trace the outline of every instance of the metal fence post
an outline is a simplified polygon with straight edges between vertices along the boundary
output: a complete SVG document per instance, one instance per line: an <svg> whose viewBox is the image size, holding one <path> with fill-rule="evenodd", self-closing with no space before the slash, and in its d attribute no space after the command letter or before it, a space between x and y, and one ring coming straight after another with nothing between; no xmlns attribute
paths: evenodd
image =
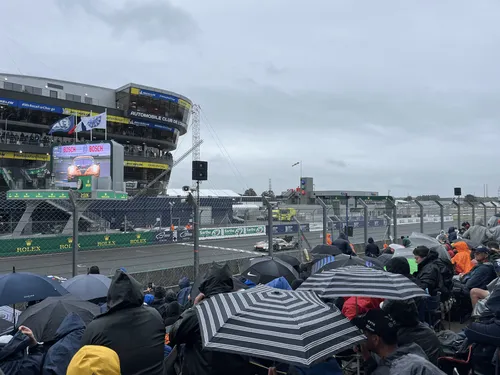
<svg viewBox="0 0 500 375"><path fill-rule="evenodd" d="M485 203L483 202L479 202L479 204L483 207L484 213L484 225L486 225L488 221L487 214L487 207Z"/></svg>
<svg viewBox="0 0 500 375"><path fill-rule="evenodd" d="M457 228L460 228L461 226L461 208L460 203L458 203L454 198L452 202L457 208L457 221L458 223Z"/></svg>
<svg viewBox="0 0 500 375"><path fill-rule="evenodd" d="M367 244L368 240L368 206L361 198L357 198L358 203L359 203L363 206L364 214L364 244Z"/></svg>
<svg viewBox="0 0 500 375"><path fill-rule="evenodd" d="M498 204L497 206L496 202L492 201L490 202L493 206L495 211L495 216L498 212Z"/></svg>
<svg viewBox="0 0 500 375"><path fill-rule="evenodd" d="M440 202L436 200L437 201L433 201L439 206L440 210L440 216L441 230L444 230L444 207Z"/></svg>
<svg viewBox="0 0 500 375"><path fill-rule="evenodd" d="M327 221L328 217L327 212L328 208L321 198L317 197L319 198L316 198L317 203L318 203L322 206L323 214L323 226L322 230L323 234L323 244L327 245Z"/></svg>
<svg viewBox="0 0 500 375"><path fill-rule="evenodd" d="M78 227L79 219L79 212L77 199L76 194L73 190L69 190L69 198L72 205L73 210L72 214L73 218L72 245L72 276L74 277L78 275L78 259L79 237Z"/></svg>
<svg viewBox="0 0 500 375"><path fill-rule="evenodd" d="M306 244L310 251L312 248L307 238L302 230L302 225L300 221L295 217L293 217L293 220L297 223L298 227L298 234L303 240Z"/></svg>
<svg viewBox="0 0 500 375"><path fill-rule="evenodd" d="M388 202L392 205L393 217L392 222L393 220L393 231L394 241L397 241L397 208L396 203L391 200L387 200L387 202Z"/></svg>
<svg viewBox="0 0 500 375"><path fill-rule="evenodd" d="M475 219L475 204L472 202L465 200L465 201L472 209L472 224L470 225L474 225Z"/></svg>
<svg viewBox="0 0 500 375"><path fill-rule="evenodd" d="M269 254L272 258L273 256L274 251L273 234L273 224L272 209L272 205L266 197L262 197L263 201L267 208L268 214L268 246Z"/></svg>
<svg viewBox="0 0 500 375"><path fill-rule="evenodd" d="M193 208L193 238L194 242L193 249L194 254L193 275L195 281L199 273L199 208L197 200L191 193L189 193L186 200Z"/></svg>
<svg viewBox="0 0 500 375"><path fill-rule="evenodd" d="M414 200L415 203L419 206L420 214L420 232L423 233L424 233L424 207L418 200Z"/></svg>

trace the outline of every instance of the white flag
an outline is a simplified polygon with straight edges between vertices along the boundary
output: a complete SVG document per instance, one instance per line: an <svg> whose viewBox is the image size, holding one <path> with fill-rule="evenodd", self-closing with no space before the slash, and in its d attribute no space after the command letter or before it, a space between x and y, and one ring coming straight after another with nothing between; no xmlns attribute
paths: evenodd
<svg viewBox="0 0 500 375"><path fill-rule="evenodd" d="M95 116L83 117L81 117L81 121L77 126L77 131L80 132L90 131L92 129L106 129L107 125L107 116L106 112L105 112Z"/></svg>

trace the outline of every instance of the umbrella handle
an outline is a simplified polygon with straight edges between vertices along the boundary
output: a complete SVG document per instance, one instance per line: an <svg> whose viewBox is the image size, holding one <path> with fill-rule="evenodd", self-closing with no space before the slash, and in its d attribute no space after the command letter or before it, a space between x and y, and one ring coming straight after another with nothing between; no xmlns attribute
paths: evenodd
<svg viewBox="0 0 500 375"><path fill-rule="evenodd" d="M261 368L265 369L269 369L269 368L259 363L252 361L249 362L249 363L258 367ZM280 374L287 375L287 373L285 372L280 371L276 370L277 373Z"/></svg>

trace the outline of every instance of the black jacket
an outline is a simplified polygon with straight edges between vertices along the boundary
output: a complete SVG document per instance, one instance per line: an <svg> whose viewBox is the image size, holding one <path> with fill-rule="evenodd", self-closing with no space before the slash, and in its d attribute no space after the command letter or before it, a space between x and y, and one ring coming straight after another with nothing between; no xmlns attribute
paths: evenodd
<svg viewBox="0 0 500 375"><path fill-rule="evenodd" d="M415 278L415 282L423 289L428 289L430 295L434 296L443 288L443 283L440 269L436 261L438 258L438 253L431 250L429 253L418 266L418 271L414 274Z"/></svg>
<svg viewBox="0 0 500 375"><path fill-rule="evenodd" d="M177 322L173 325L169 334L170 344L184 347L183 351L184 355L182 369L182 375L251 375L253 369L248 359L238 355L231 354L215 351L203 350L202 346L199 322L195 309L192 308L185 311ZM214 264L211 269L207 274L204 281L200 285L199 290L208 298L217 294L232 292L233 286L233 280L228 266L221 267Z"/></svg>
<svg viewBox="0 0 500 375"><path fill-rule="evenodd" d="M366 246L365 251L365 255L371 257L378 257L380 254L380 250L378 245L374 242L373 238L370 237L368 240L368 244Z"/></svg>
<svg viewBox="0 0 500 375"><path fill-rule="evenodd" d="M122 375L144 374L153 375L161 375L163 371L165 332L165 327L159 313L154 309L143 304L142 285L129 275L119 270L113 278L108 294L108 311L96 317L88 326L82 339L82 345L96 345L105 346L115 351L119 355Z"/></svg>
<svg viewBox="0 0 500 375"><path fill-rule="evenodd" d="M435 262L439 269L441 274L442 283L441 288L441 301L447 301L451 296L453 288L454 267L451 261L443 259L438 257L438 258Z"/></svg>

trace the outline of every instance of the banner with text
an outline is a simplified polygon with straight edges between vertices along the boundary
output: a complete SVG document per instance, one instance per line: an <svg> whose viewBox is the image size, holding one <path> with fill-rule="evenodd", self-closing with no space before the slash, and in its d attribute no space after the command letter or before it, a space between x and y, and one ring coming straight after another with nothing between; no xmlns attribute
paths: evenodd
<svg viewBox="0 0 500 375"><path fill-rule="evenodd" d="M206 228L200 229L200 240L217 239L221 239L243 237L247 237L264 235L266 232L266 225L256 225L254 226L226 227L216 228Z"/></svg>

